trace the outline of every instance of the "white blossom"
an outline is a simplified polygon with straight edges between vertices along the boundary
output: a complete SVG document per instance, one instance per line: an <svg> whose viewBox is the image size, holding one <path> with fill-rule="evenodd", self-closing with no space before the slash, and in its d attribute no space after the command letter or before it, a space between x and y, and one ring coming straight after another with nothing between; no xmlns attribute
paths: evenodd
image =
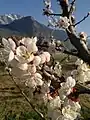
<svg viewBox="0 0 90 120"><path fill-rule="evenodd" d="M17 67L20 68L22 70L27 70L28 68L28 64L26 63L23 64L19 63L18 62Z"/></svg>
<svg viewBox="0 0 90 120"><path fill-rule="evenodd" d="M51 0L44 0L45 7L50 9L51 7Z"/></svg>
<svg viewBox="0 0 90 120"><path fill-rule="evenodd" d="M79 35L80 39L86 42L87 38L87 34L84 32L80 32Z"/></svg>
<svg viewBox="0 0 90 120"><path fill-rule="evenodd" d="M61 101L59 96L56 96L56 97L49 101L48 106L48 110L52 110L56 109L61 108Z"/></svg>
<svg viewBox="0 0 90 120"><path fill-rule="evenodd" d="M47 52L43 52L40 56L41 60L41 64L46 63L44 62L49 62L50 60L50 54Z"/></svg>
<svg viewBox="0 0 90 120"><path fill-rule="evenodd" d="M38 85L42 86L44 82L43 83L41 74L37 73L35 73L34 78L37 84Z"/></svg>
<svg viewBox="0 0 90 120"><path fill-rule="evenodd" d="M4 38L2 38L2 42L4 46L4 49L8 52L12 51L10 50L15 50L16 46L15 42L10 38L8 40Z"/></svg>
<svg viewBox="0 0 90 120"><path fill-rule="evenodd" d="M4 48L2 52L6 59L7 59L7 57L9 62L13 60L14 58L14 53L16 46L15 42L10 38L8 40L4 38L2 38L2 42L4 46Z"/></svg>
<svg viewBox="0 0 90 120"><path fill-rule="evenodd" d="M58 26L64 28L69 28L67 27L71 24L69 24L69 19L66 17L60 17L60 20L58 22Z"/></svg>
<svg viewBox="0 0 90 120"><path fill-rule="evenodd" d="M69 88L73 88L74 87L76 83L75 79L74 79L70 76L68 77L67 77L66 81L65 86Z"/></svg>
<svg viewBox="0 0 90 120"><path fill-rule="evenodd" d="M46 59L45 54L40 54L39 56L41 59L41 64L45 63L46 61Z"/></svg>
<svg viewBox="0 0 90 120"><path fill-rule="evenodd" d="M77 59L79 60L76 62L78 66L77 70L76 74L77 73L75 77L78 82L83 83L89 81L90 81L90 74L89 76L90 72L90 69L88 65L81 60Z"/></svg>
<svg viewBox="0 0 90 120"><path fill-rule="evenodd" d="M49 88L50 84L49 86L50 83L48 82L44 82L40 89L40 93L36 92L34 96L34 98L37 100L35 102L41 101L38 103L42 104L41 103L47 104L48 100L54 99L50 96L49 95L48 93L50 92Z"/></svg>
<svg viewBox="0 0 90 120"><path fill-rule="evenodd" d="M43 83L41 74L37 73L33 74L35 75L30 76L30 79L27 80L25 84L26 86L35 88L35 87L40 85L41 86L42 86L44 82Z"/></svg>
<svg viewBox="0 0 90 120"><path fill-rule="evenodd" d="M83 60L82 60L78 58L75 63L75 65L79 65L78 66L83 64Z"/></svg>
<svg viewBox="0 0 90 120"><path fill-rule="evenodd" d="M26 71L32 74L36 73L36 68L35 64L29 64L28 67L28 71Z"/></svg>
<svg viewBox="0 0 90 120"><path fill-rule="evenodd" d="M42 59L38 56L35 56L33 62L34 65L38 66L40 64L41 60Z"/></svg>
<svg viewBox="0 0 90 120"><path fill-rule="evenodd" d="M21 63L28 63L31 62L34 58L34 56L31 50L30 52L26 47L22 46L19 46L18 48L17 46L15 58L16 59Z"/></svg>
<svg viewBox="0 0 90 120"><path fill-rule="evenodd" d="M44 56L45 54L46 62L48 62L50 61L50 56L49 52L43 52Z"/></svg>
<svg viewBox="0 0 90 120"><path fill-rule="evenodd" d="M61 100L64 100L68 94L69 95L71 93L72 89L75 85L76 83L75 79L73 79L70 75L66 80L66 82L65 83L61 83L61 87L59 91L58 89L59 95Z"/></svg>
<svg viewBox="0 0 90 120"><path fill-rule="evenodd" d="M58 63L60 62L56 62L54 69L54 72L59 76L61 76L62 70L62 68L60 64Z"/></svg>
<svg viewBox="0 0 90 120"><path fill-rule="evenodd" d="M72 120L76 119L78 115L81 115L79 114L81 107L78 102L74 102L70 100L69 99L67 105L63 107L62 112L63 115L65 119Z"/></svg>
<svg viewBox="0 0 90 120"><path fill-rule="evenodd" d="M14 52L11 50L9 54L8 62L11 62L14 58Z"/></svg>

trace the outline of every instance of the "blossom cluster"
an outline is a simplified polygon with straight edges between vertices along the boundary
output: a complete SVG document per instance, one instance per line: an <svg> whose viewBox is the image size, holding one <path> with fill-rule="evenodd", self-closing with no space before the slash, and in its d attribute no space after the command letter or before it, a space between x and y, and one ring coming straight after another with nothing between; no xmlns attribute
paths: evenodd
<svg viewBox="0 0 90 120"><path fill-rule="evenodd" d="M76 66L77 64L77 69L73 70L71 73L77 81L81 83L86 83L84 82L90 81L90 70L89 65L88 65L84 62L82 61L84 60L78 59L77 60L75 63Z"/></svg>
<svg viewBox="0 0 90 120"><path fill-rule="evenodd" d="M48 15L53 13L53 12L51 8L51 0L44 0L44 3L45 9L43 9L44 15L50 16Z"/></svg>
<svg viewBox="0 0 90 120"><path fill-rule="evenodd" d="M2 38L2 42L4 46L4 53L6 50L7 56L7 60L8 66L9 64L12 68L12 73L16 76L20 78L25 77L23 76L28 76L30 77L30 81L28 81L28 85L31 80L31 83L33 78L33 82L32 86L30 83L31 86L36 87L38 85L42 85L43 83L41 74L37 73L36 69L39 64L44 64L42 63L49 62L50 60L50 54L47 52L43 52L39 54L37 54L38 50L37 45L36 47L37 37L33 37L35 38L24 38L16 43L10 38L8 40L4 38ZM26 83L27 85L27 80Z"/></svg>
<svg viewBox="0 0 90 120"><path fill-rule="evenodd" d="M61 82L61 87L62 88L58 89L57 93L58 91L58 95L53 97L51 97L53 98L49 100L48 105L48 116L53 120L57 119L60 120L73 120L77 118L77 116L80 116L79 111L80 113L81 106L79 104L78 100L72 99L72 97L69 97L70 93L74 92L73 89L73 88L75 85L76 84L75 79L73 79L70 75L68 78L67 76L66 82L62 83Z"/></svg>
<svg viewBox="0 0 90 120"><path fill-rule="evenodd" d="M67 29L70 24L69 21L70 20L66 17L67 16L63 17L61 15L59 19L55 18L52 16L53 12L51 8L51 0L44 0L45 9L44 10L44 15L47 15L48 19L48 26L61 28L66 29Z"/></svg>
<svg viewBox="0 0 90 120"><path fill-rule="evenodd" d="M84 32L80 32L79 35L80 39L86 43L87 38L87 34Z"/></svg>
<svg viewBox="0 0 90 120"><path fill-rule="evenodd" d="M39 51L37 46L36 45L37 41L37 37L31 38L25 38L25 37L20 40L16 42L10 38L9 37L8 39L2 38L2 42L4 46L3 51L6 52L7 57L5 56L7 64L8 65L11 67L11 73L22 80L24 77L24 82L27 87L29 87L30 91L30 98L36 103L40 104L45 103L46 106L47 104L48 112L48 117L49 117L53 120L57 119L60 120L73 120L77 118L78 115L79 117L80 106L78 100L71 95L72 94L75 92L74 87L76 84L76 83L75 79L71 76L67 77L64 82L59 83L59 87L55 88L54 87L52 84L52 83L51 79L49 79L43 78L42 67L43 65L47 65L46 63L50 61L50 55L48 52L44 51ZM62 66L57 62L55 67L50 69L53 69L56 74L58 71L58 76L61 76L61 71L62 73L61 67ZM55 76L53 74L52 76L51 76L54 81ZM3 52L2 53L3 55Z"/></svg>
<svg viewBox="0 0 90 120"><path fill-rule="evenodd" d="M61 17L61 15L59 19L51 17L48 17L48 26L61 28L66 29L69 27L70 23L69 24L69 19L66 17Z"/></svg>

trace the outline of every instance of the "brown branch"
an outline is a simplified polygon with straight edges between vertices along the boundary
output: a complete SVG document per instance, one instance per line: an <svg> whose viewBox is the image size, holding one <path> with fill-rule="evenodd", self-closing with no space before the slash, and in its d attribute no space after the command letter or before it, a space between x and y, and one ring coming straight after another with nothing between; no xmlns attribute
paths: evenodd
<svg viewBox="0 0 90 120"><path fill-rule="evenodd" d="M81 42L80 38L77 37L74 33L67 31L67 33L69 37L70 41L72 44L72 46L73 44L76 49L77 49L78 53L77 57L81 58L82 60L90 65L90 53L85 43L83 42L82 44L82 40ZM73 32L73 28L71 28L72 30Z"/></svg>
<svg viewBox="0 0 90 120"><path fill-rule="evenodd" d="M22 90L17 83L10 72L8 70L9 75L16 86L20 91L20 92L29 104L36 113L40 116L42 120L46 120L42 113L39 112L31 102L30 100Z"/></svg>
<svg viewBox="0 0 90 120"><path fill-rule="evenodd" d="M56 50L64 53L69 55L78 56L78 53L76 51L75 53L70 51L64 50L63 52L61 49L57 48L55 48Z"/></svg>
<svg viewBox="0 0 90 120"><path fill-rule="evenodd" d="M53 13L49 13L49 15L58 16L62 16L62 14L56 13L57 14Z"/></svg>
<svg viewBox="0 0 90 120"><path fill-rule="evenodd" d="M64 41L65 43L68 39L69 40L68 36Z"/></svg>
<svg viewBox="0 0 90 120"><path fill-rule="evenodd" d="M77 83L75 87L79 95L80 94L90 94L90 89L87 87L79 83Z"/></svg>
<svg viewBox="0 0 90 120"><path fill-rule="evenodd" d="M89 13L85 16L83 17L85 18L83 18L78 22L74 25L74 27L82 22L87 18L89 17L90 13Z"/></svg>
<svg viewBox="0 0 90 120"><path fill-rule="evenodd" d="M52 71L47 71L44 67L44 71L43 74L49 78L49 80L50 78L53 84L53 88L55 83L55 87L58 88L58 85L60 88L60 83L63 82L65 82L65 78L62 79L62 75L60 78L59 76L54 74ZM79 83L77 83L75 87L76 91L77 92L72 93L72 95L77 97L78 98L80 94L90 94L90 89ZM54 75L55 77L55 78L51 76ZM59 80L59 81L58 82L58 80Z"/></svg>
<svg viewBox="0 0 90 120"><path fill-rule="evenodd" d="M75 3L76 0L73 0L71 4L70 11L69 10L69 15L72 14L73 7Z"/></svg>
<svg viewBox="0 0 90 120"><path fill-rule="evenodd" d="M66 0L59 0L60 2L61 7L63 11L63 16L65 16L70 20L70 24L71 24L68 28L67 30L66 28L66 31L72 45L77 49L78 53L78 57L80 58L85 62L87 62L90 66L90 54L88 49L87 48L86 44L82 42L78 36L76 35L75 26L72 26L72 23L71 18L68 11L68 3L67 5ZM74 25L77 25L78 24L88 17L90 13L88 13L87 16L86 16L79 22Z"/></svg>
<svg viewBox="0 0 90 120"><path fill-rule="evenodd" d="M60 3L60 5L63 11L62 15L63 17L66 16L69 18L68 5L68 0L58 0Z"/></svg>

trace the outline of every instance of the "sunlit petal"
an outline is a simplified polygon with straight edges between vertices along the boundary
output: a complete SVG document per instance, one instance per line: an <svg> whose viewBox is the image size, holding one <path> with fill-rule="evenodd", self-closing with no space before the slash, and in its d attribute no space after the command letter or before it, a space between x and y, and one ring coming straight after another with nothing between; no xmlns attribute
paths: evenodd
<svg viewBox="0 0 90 120"><path fill-rule="evenodd" d="M16 66L22 70L27 70L28 68L28 64L27 63L21 64L20 63Z"/></svg>
<svg viewBox="0 0 90 120"><path fill-rule="evenodd" d="M8 62L11 62L14 58L14 52L12 51L10 51L9 58L8 57Z"/></svg>
<svg viewBox="0 0 90 120"><path fill-rule="evenodd" d="M42 59L38 56L35 56L33 62L34 65L38 66L40 64L41 60Z"/></svg>
<svg viewBox="0 0 90 120"><path fill-rule="evenodd" d="M15 50L16 46L15 42L10 38L9 37L8 41L12 50Z"/></svg>

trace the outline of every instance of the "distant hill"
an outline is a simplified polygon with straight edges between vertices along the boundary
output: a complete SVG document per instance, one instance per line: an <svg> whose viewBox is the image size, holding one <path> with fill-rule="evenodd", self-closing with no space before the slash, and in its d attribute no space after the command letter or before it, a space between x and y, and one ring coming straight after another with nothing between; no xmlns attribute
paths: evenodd
<svg viewBox="0 0 90 120"><path fill-rule="evenodd" d="M32 36L39 36L40 32L43 36L48 37L50 37L50 35L52 31L52 29L51 29L35 20L33 17L29 16L25 17L22 17L15 20L14 20L8 24L0 24L0 36L4 36L2 37L13 35L29 36L31 37ZM53 34L53 36L57 39L61 40L65 40L67 36L64 30L55 30Z"/></svg>

